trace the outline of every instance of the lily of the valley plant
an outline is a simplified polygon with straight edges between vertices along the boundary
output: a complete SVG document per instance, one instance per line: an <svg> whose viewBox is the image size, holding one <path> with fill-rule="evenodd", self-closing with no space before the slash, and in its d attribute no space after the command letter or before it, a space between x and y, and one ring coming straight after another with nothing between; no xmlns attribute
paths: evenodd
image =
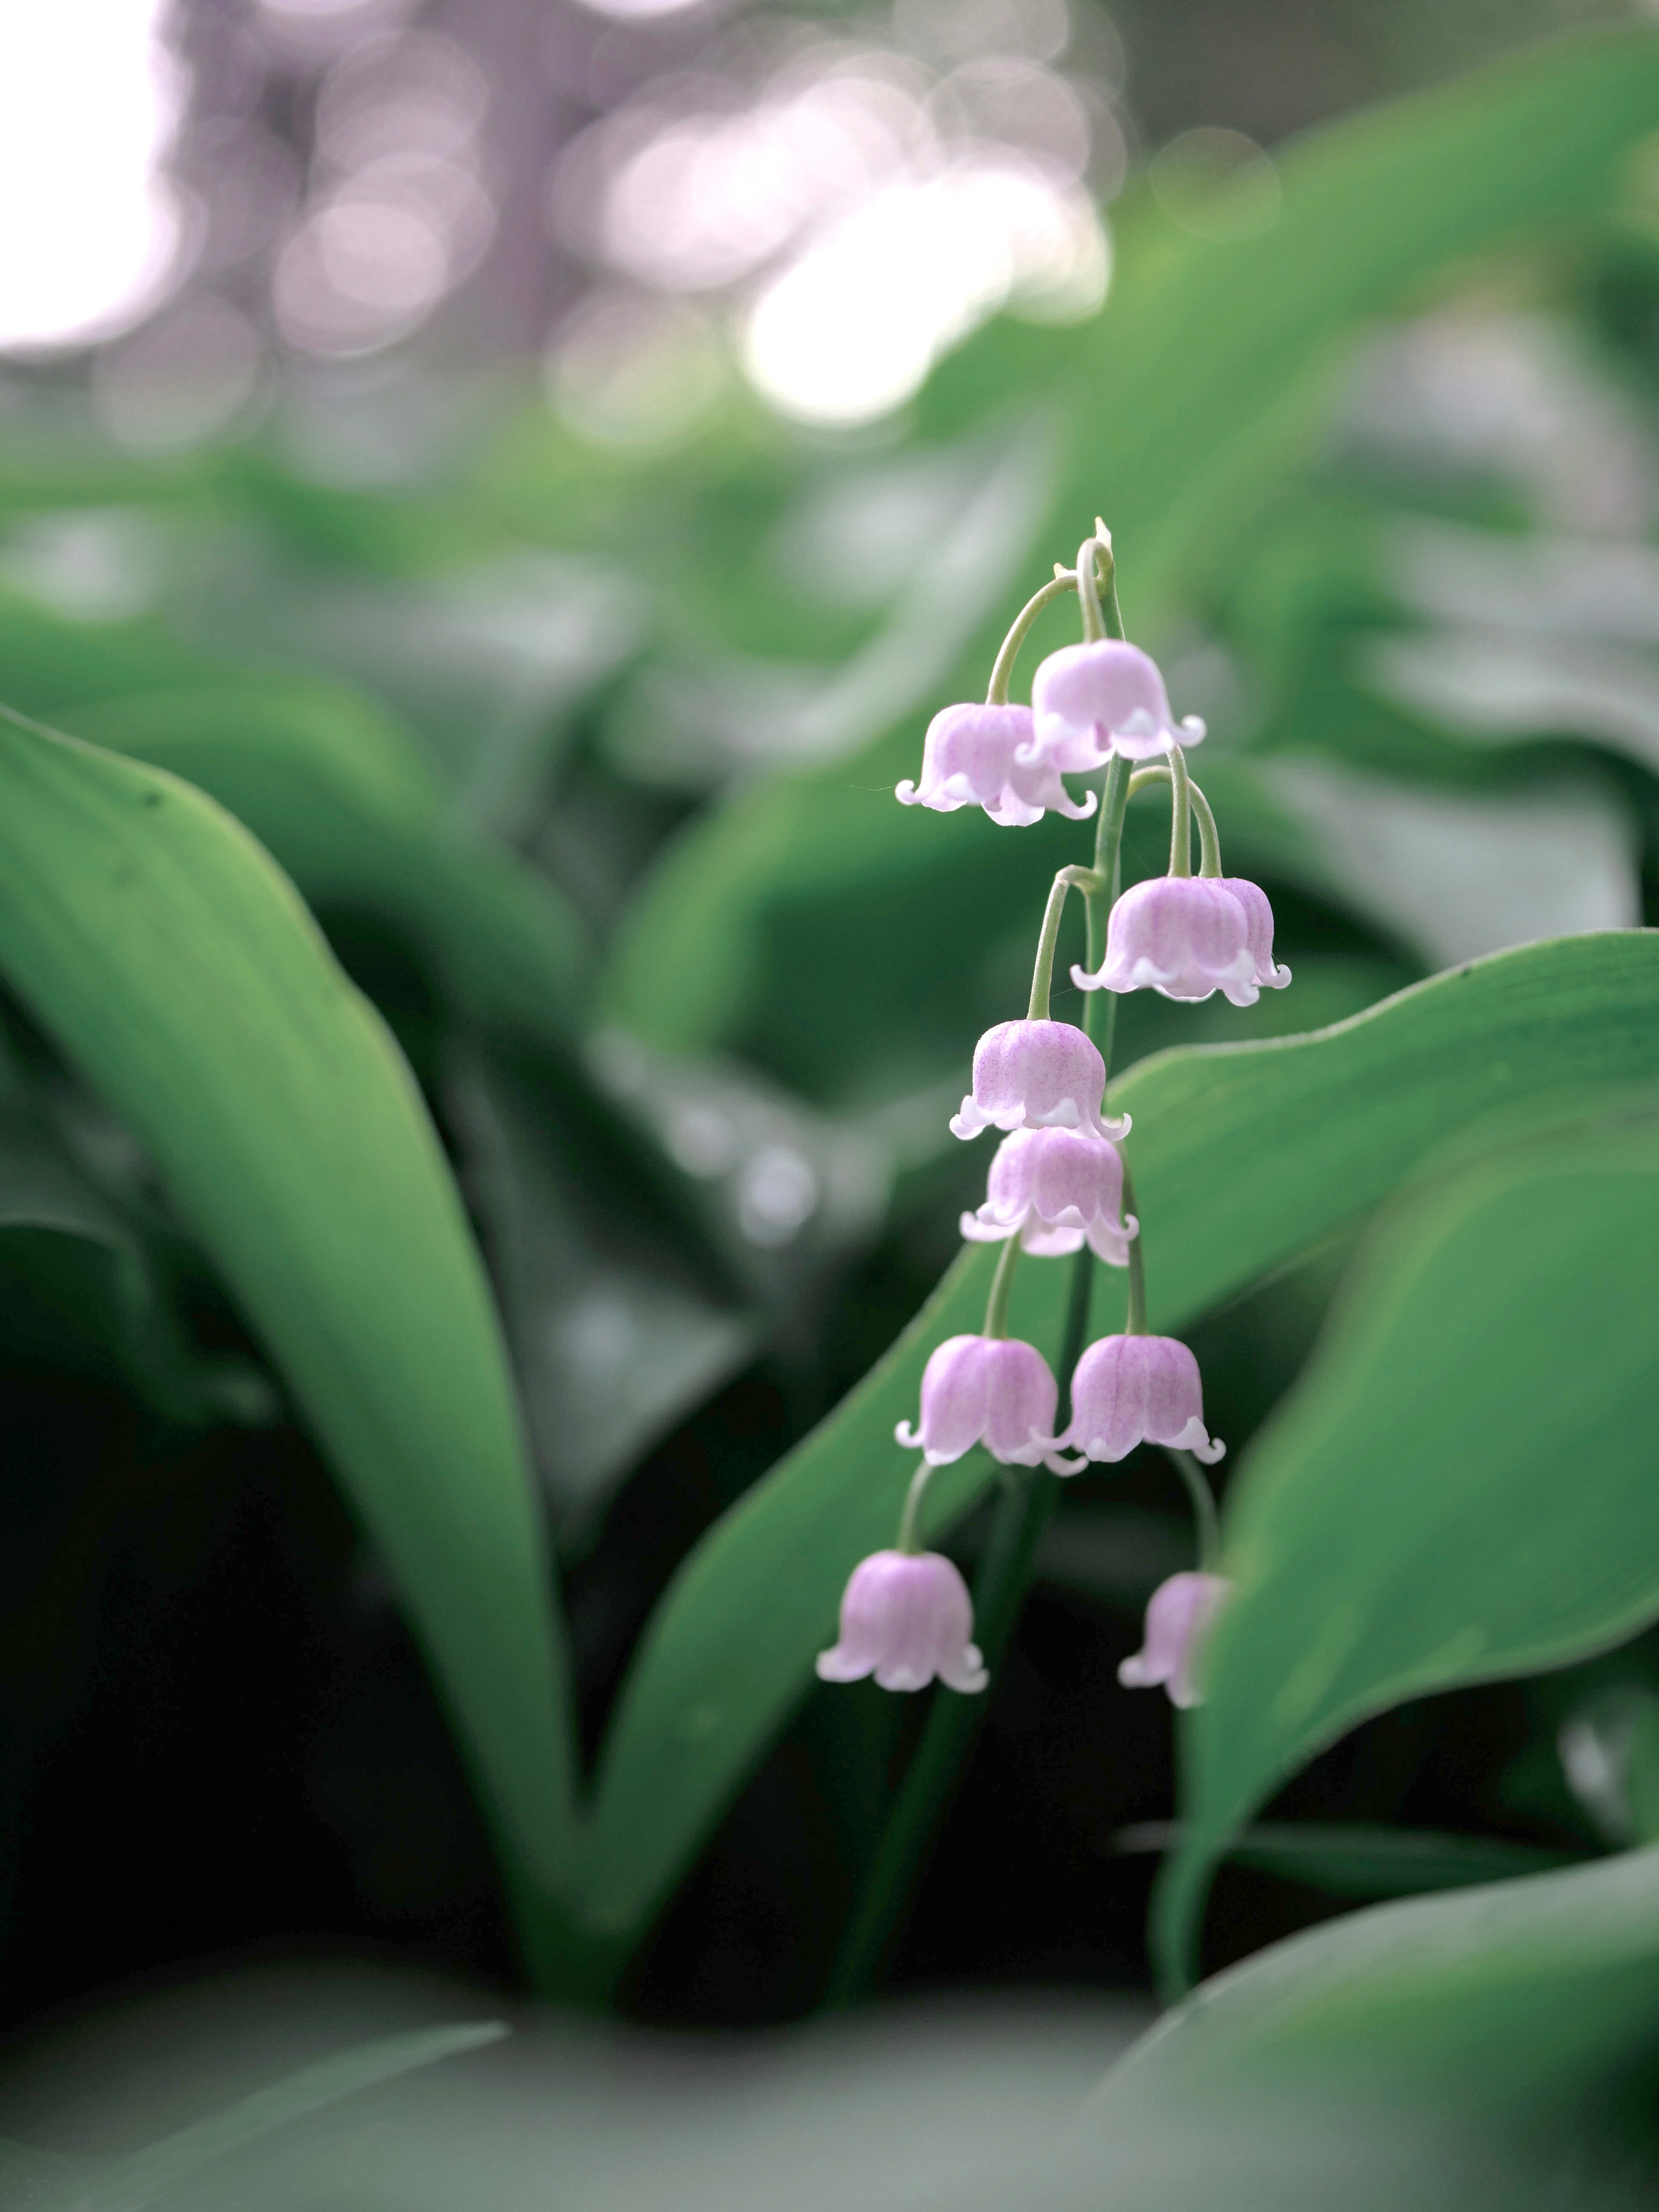
<svg viewBox="0 0 1659 2212"><path fill-rule="evenodd" d="M1143 1648L1119 1668L1127 1686L1162 1686L1178 1706L1197 1701L1204 1635L1227 1590L1218 1568L1216 1510L1200 1462L1214 1463L1225 1449L1206 1429L1199 1364L1188 1346L1146 1330L1141 1222L1133 1206L1128 1119L1107 1113L1115 994L1150 988L1173 1000L1201 1000L1218 990L1239 1006L1291 980L1273 957L1273 912L1260 887L1223 873L1215 817L1188 771L1184 752L1206 735L1196 717L1176 721L1158 665L1122 635L1109 535L1098 522L1072 571L1060 568L1015 620L993 667L986 703L947 706L927 729L920 781L898 786L900 801L945 812L975 804L1002 826L1029 826L1049 810L1095 823L1092 859L1055 875L1042 922L1027 1014L989 1030L974 1053L970 1090L950 1127L964 1140L993 1127L1005 1133L989 1167L986 1200L961 1221L965 1239L1002 1242L981 1332L939 1344L922 1376L919 1421L898 1425L897 1442L921 1452L893 1547L857 1565L842 1601L839 1640L817 1662L822 1678L913 1692L934 1680L967 1694L988 1685L968 1589L953 1562L921 1547L921 1498L932 1471L980 1446L1030 1485L1074 1474L1092 1462L1120 1462L1145 1442L1164 1448L1186 1486L1196 1517L1198 1565L1163 1583L1147 1605ZM1021 1253L1088 1270L1097 1262L1127 1270L1126 1331L1062 1348L1058 1376L1040 1348L1006 1334L1012 1273ZM1155 782L1170 790L1172 836L1168 872L1118 896L1121 836L1129 798ZM1007 690L1020 644L1043 606L1074 591L1082 613L1083 641L1054 653L1036 670L1030 708L1010 703ZM1090 960L1071 970L1089 1008L1087 1029L1051 1018L1051 978L1062 911L1073 890L1085 900ZM1071 1304L1078 1340L1086 1331L1086 1272ZM1103 773L1103 789L1073 795L1064 779ZM1194 822L1200 845L1199 874L1191 872Z"/></svg>

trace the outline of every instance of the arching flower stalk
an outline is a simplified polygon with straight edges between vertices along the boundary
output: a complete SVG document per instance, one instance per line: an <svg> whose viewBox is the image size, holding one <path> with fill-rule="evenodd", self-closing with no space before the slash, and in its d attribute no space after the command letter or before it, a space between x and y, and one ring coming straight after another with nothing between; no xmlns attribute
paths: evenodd
<svg viewBox="0 0 1659 2212"><path fill-rule="evenodd" d="M921 1378L919 1419L898 1424L897 1441L923 1454L907 1499L896 1550L874 1553L856 1568L842 1600L840 1640L817 1662L825 1680L873 1676L884 1687L915 1688L935 1678L960 1691L983 1687L988 1665L972 1642L974 1603L989 1602L999 1627L987 1646L993 1666L1055 1488L1045 1477L1119 1462L1146 1443L1164 1449L1187 1487L1199 1528L1199 1565L1153 1593L1142 1650L1121 1665L1127 1686L1164 1685L1177 1705L1195 1700L1201 1640L1227 1586L1218 1570L1215 1505L1200 1465L1223 1455L1205 1423L1201 1376L1188 1346L1148 1330L1140 1224L1121 1145L1131 1125L1106 1110L1116 994L1150 988L1173 1000L1201 1000L1218 990L1239 1006L1291 981L1273 956L1272 908L1258 885L1222 873L1218 829L1205 795L1191 782L1183 750L1205 737L1197 717L1176 718L1158 665L1123 635L1109 536L1099 521L1072 569L1060 568L1020 611L996 658L984 704L946 707L928 726L920 781L898 786L902 802L943 811L978 805L999 824L1030 824L1048 811L1096 821L1092 865L1066 867L1054 879L1042 922L1027 1013L994 1025L975 1047L970 1089L950 1127L963 1139L1000 1131L983 1201L961 1218L964 1239L1002 1243L981 1334L952 1335L933 1349ZM954 1565L916 1540L920 1504L931 1471L981 1447L1010 1473L987 1564L988 1600L971 1600ZM1012 1273L1022 1250L1041 1259L1075 1255L1070 1317L1059 1369L1069 1403L1064 1426L1055 1428L1060 1381L1036 1346L1007 1333ZM1128 798L1153 783L1170 787L1172 843L1168 873L1117 896L1121 836ZM1082 642L1049 653L1036 671L1030 709L1009 702L1009 686L1019 647L1046 606L1074 592L1082 618ZM1073 890L1085 898L1089 958L1070 972L1087 999L1084 1027L1053 1018L1050 984L1064 908ZM1126 1327L1085 1346L1089 1272L1096 1260L1127 1270ZM912 1771L921 1788L936 1766L926 1749L954 1727L940 1709ZM1102 790L1074 796L1062 779L1103 772ZM1197 819L1200 871L1192 873L1191 833Z"/></svg>

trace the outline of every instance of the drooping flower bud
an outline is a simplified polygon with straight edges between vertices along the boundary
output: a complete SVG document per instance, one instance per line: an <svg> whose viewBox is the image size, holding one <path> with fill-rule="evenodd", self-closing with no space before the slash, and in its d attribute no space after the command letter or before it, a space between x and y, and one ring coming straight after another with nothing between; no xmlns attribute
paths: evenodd
<svg viewBox="0 0 1659 2212"><path fill-rule="evenodd" d="M945 1340L930 1356L921 1382L919 1428L902 1421L896 1429L896 1440L907 1449L921 1449L930 1465L951 1463L982 1442L994 1458L1006 1464L1048 1465L1056 1472L1073 1471L1058 1458L1054 1433L1059 1390L1047 1362L1033 1346L1018 1340L962 1334Z"/></svg>
<svg viewBox="0 0 1659 2212"><path fill-rule="evenodd" d="M1146 1608L1142 1649L1121 1662L1117 1674L1120 1682L1127 1687L1165 1686L1172 1705L1185 1709L1201 1701L1196 1681L1196 1662L1203 1637L1230 1585L1224 1577L1200 1571L1185 1571L1168 1578L1153 1594Z"/></svg>
<svg viewBox="0 0 1659 2212"><path fill-rule="evenodd" d="M974 1055L971 1092L950 1125L953 1133L967 1140L992 1125L1006 1132L1024 1127L1067 1127L1097 1137L1121 1138L1131 1126L1127 1118L1111 1121L1102 1115L1106 1071L1100 1053L1081 1029L1063 1022L1025 1019L1001 1023L981 1036Z"/></svg>
<svg viewBox="0 0 1659 2212"><path fill-rule="evenodd" d="M1275 966L1272 957L1273 917L1265 893L1243 879L1164 876L1139 883L1115 902L1109 916L1105 956L1100 970L1092 976L1074 964L1072 979L1080 988L1125 992L1151 987L1171 1000L1201 1000L1219 988L1235 1006L1254 1005L1262 985L1281 988L1291 980L1289 968Z"/></svg>
<svg viewBox="0 0 1659 2212"><path fill-rule="evenodd" d="M1081 820L1092 814L1098 800L1092 792L1081 802L1073 799L1060 780L1060 768L1035 746L1032 710L1023 706L962 703L947 707L933 717L926 733L921 785L907 780L896 787L899 802L948 812L969 805L980 805L993 820L1006 826L1026 826L1040 820L1047 809Z"/></svg>
<svg viewBox="0 0 1659 2212"><path fill-rule="evenodd" d="M1000 1146L989 1170L987 1200L975 1212L962 1215L961 1234L971 1241L1000 1241L1018 1233L1026 1251L1043 1257L1074 1254L1086 1241L1097 1257L1109 1265L1126 1266L1137 1224L1122 1215L1122 1162L1115 1146L1104 1139L1065 1128L1015 1130Z"/></svg>
<svg viewBox="0 0 1659 2212"><path fill-rule="evenodd" d="M885 1550L867 1557L854 1570L841 1602L838 1644L817 1657L816 1672L825 1681L852 1682L873 1674L878 1686L890 1691L917 1692L937 1676L950 1688L967 1694L983 1691L989 1678L974 1642L971 1597L957 1567L943 1555Z"/></svg>
<svg viewBox="0 0 1659 2212"><path fill-rule="evenodd" d="M1143 1441L1189 1451L1209 1463L1221 1459L1226 1447L1209 1437L1203 1421L1201 1382L1197 1362L1190 1349L1178 1340L1154 1335L1109 1335L1086 1347L1078 1363L1071 1384L1072 1419L1057 1443L1060 1447L1080 1451L1091 1461L1120 1461Z"/></svg>
<svg viewBox="0 0 1659 2212"><path fill-rule="evenodd" d="M1037 749L1059 770L1080 773L1101 767L1114 752L1135 761L1155 757L1174 743L1190 747L1205 738L1205 724L1195 716L1174 722L1162 674L1148 654L1124 641L1107 640L1063 647L1046 658L1035 674L1032 696Z"/></svg>

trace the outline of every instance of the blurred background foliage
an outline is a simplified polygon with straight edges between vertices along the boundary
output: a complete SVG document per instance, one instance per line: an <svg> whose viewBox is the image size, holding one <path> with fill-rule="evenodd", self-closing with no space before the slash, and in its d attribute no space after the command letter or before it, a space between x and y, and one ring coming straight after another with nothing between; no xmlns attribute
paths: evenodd
<svg viewBox="0 0 1659 2212"><path fill-rule="evenodd" d="M1042 883L1076 836L901 813L890 797L937 704L975 692L1006 620L1103 508L1116 535L1125 616L1212 732L1201 760L1232 864L1269 888L1295 988L1250 1010L1124 1003L1119 1058L1322 1027L1437 969L1538 938L1651 921L1659 813L1659 109L1653 41L1614 6L1310 7L901 0L890 14L544 9L520 0L174 2L147 60L166 118L150 182L171 257L109 330L0 332L0 702L208 792L275 856L408 1056L460 1187L502 1317L564 1595L580 1734L592 1753L643 1624L690 1547L884 1352L951 1258L985 1162L945 1133L975 1036L1018 1007ZM0 1432L4 1434L0 1911L9 2020L125 1974L233 1945L375 1942L499 1981L519 1969L484 1828L379 1550L359 1532L199 1212L16 999L0 1026ZM1176 1795L1167 1714L1115 1686L1146 1595L1188 1544L1157 1465L1073 1484L892 1973L899 1986L997 1981L1144 1988L1148 1875ZM1352 1902L1562 1863L1659 1835L1659 1648L1650 1635L1561 1672L1408 1700L1313 1759L1223 1871L1206 1961L1221 1965ZM620 2002L642 2019L712 2025L790 2019L814 2004L918 1716L864 1687L801 1702L625 1978ZM1351 1255L1348 1229L1199 1324L1211 1424L1239 1452L1299 1375ZM1291 133L1480 62L1492 72L1282 144ZM1129 872L1161 866L1159 823L1136 811Z"/></svg>

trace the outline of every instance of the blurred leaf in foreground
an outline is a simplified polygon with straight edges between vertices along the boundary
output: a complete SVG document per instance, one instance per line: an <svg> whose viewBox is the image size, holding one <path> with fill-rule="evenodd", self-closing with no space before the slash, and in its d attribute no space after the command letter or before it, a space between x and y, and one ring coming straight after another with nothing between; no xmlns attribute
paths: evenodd
<svg viewBox="0 0 1659 2212"><path fill-rule="evenodd" d="M1654 2039L1659 2028L1659 1852L1648 1850L1571 1870L1370 1909L1281 1943L1200 1988L1115 2067L1088 2110L1068 2205L1099 2203L1126 2212L1176 2212L1216 2203L1299 2211L1340 2203L1370 2212L1452 2212L1453 2207L1632 2207L1653 2203L1656 2179L1639 2133L1651 2105Z"/></svg>

